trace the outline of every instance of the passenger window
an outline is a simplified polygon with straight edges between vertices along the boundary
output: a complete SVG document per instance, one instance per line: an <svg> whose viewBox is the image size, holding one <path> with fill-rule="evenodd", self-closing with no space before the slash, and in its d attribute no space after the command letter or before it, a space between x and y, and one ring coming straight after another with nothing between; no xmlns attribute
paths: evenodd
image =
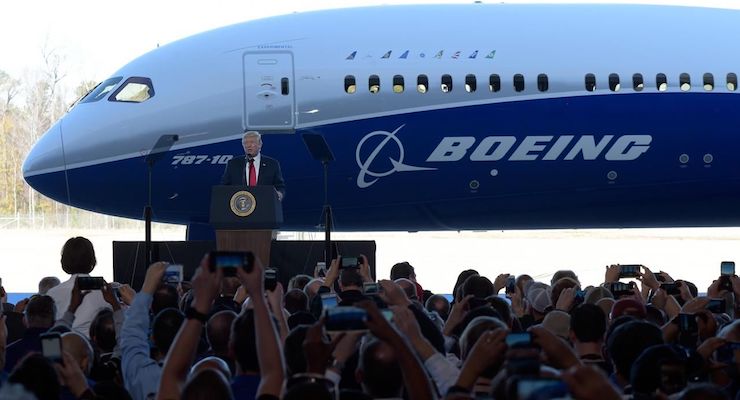
<svg viewBox="0 0 740 400"><path fill-rule="evenodd" d="M371 75L369 78L369 91L374 94L378 93L380 89L380 80L378 76L376 75Z"/></svg>
<svg viewBox="0 0 740 400"><path fill-rule="evenodd" d="M516 74L513 79L514 87L514 88L516 92L520 92L524 91L525 87L525 83L524 78L522 74Z"/></svg>
<svg viewBox="0 0 740 400"><path fill-rule="evenodd" d="M544 92L548 91L549 87L549 83L548 76L545 74L539 74L537 78L538 88L539 92Z"/></svg>
<svg viewBox="0 0 740 400"><path fill-rule="evenodd" d="M680 87L681 91L689 91L691 87L690 78L689 74L683 72L680 76Z"/></svg>
<svg viewBox="0 0 740 400"><path fill-rule="evenodd" d="M662 92L667 91L668 87L666 74L660 73L656 75L656 86L658 90Z"/></svg>
<svg viewBox="0 0 740 400"><path fill-rule="evenodd" d="M632 79L633 81L633 90L638 91L638 92L643 90L644 88L644 80L642 74L637 73L635 74L634 74Z"/></svg>
<svg viewBox="0 0 740 400"><path fill-rule="evenodd" d="M420 93L426 93L428 90L429 84L428 77L425 75L419 75L417 78L417 91Z"/></svg>
<svg viewBox="0 0 740 400"><path fill-rule="evenodd" d="M344 79L344 88L346 93L350 94L354 94L356 91L356 82L355 77L351 75L347 75Z"/></svg>
<svg viewBox="0 0 740 400"><path fill-rule="evenodd" d="M585 87L587 91L592 92L596 90L596 79L594 74L588 73L585 77Z"/></svg>
<svg viewBox="0 0 740 400"><path fill-rule="evenodd" d="M452 85L453 87L452 79L450 75L446 74L442 76L441 81L441 89L443 93L447 93L451 91L452 91Z"/></svg>
<svg viewBox="0 0 740 400"><path fill-rule="evenodd" d="M130 77L109 97L109 101L122 102L127 102L140 103L146 101L155 95L154 89L151 81L149 78L137 77Z"/></svg>
<svg viewBox="0 0 740 400"><path fill-rule="evenodd" d="M737 75L734 73L728 73L727 76L727 86L728 90L732 91L736 91L737 89L738 82Z"/></svg>
<svg viewBox="0 0 740 400"><path fill-rule="evenodd" d="M714 79L712 74L710 73L705 73L703 76L703 87L705 91L712 91L714 88Z"/></svg>
<svg viewBox="0 0 740 400"><path fill-rule="evenodd" d="M116 86L123 78L121 77L114 77L106 80L100 83L89 93L81 100L81 103L86 103L95 102L100 100L113 90Z"/></svg>
<svg viewBox="0 0 740 400"><path fill-rule="evenodd" d="M404 80L403 76L399 75L395 75L393 78L393 92L396 93L402 93L404 90Z"/></svg>
<svg viewBox="0 0 740 400"><path fill-rule="evenodd" d="M465 88L468 93L471 93L476 91L477 87L477 83L476 76L472 74L468 74L465 78Z"/></svg>
<svg viewBox="0 0 740 400"><path fill-rule="evenodd" d="M501 89L501 80L499 75L497 74L493 74L489 76L489 90L492 92L499 92Z"/></svg>
<svg viewBox="0 0 740 400"><path fill-rule="evenodd" d="M614 92L618 92L621 88L620 83L620 79L618 74L613 73L609 75L609 89Z"/></svg>

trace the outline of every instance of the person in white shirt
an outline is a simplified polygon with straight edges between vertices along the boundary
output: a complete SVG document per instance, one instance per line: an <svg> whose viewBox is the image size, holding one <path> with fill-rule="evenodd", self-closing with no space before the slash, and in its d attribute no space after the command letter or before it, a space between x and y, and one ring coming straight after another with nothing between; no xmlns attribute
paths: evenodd
<svg viewBox="0 0 740 400"><path fill-rule="evenodd" d="M54 299L57 311L56 319L61 319L69 306L72 291L77 276L89 276L96 264L95 252L92 243L84 237L72 237L62 247L61 261L62 269L72 276L68 280L50 289L46 294ZM85 336L89 338L89 329L92 321L101 308L112 308L104 299L101 290L94 290L85 295L80 306L76 311L72 328Z"/></svg>

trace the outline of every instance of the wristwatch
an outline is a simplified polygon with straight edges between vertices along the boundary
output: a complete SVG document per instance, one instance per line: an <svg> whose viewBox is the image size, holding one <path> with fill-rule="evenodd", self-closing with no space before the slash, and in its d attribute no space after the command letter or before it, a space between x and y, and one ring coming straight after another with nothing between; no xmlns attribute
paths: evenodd
<svg viewBox="0 0 740 400"><path fill-rule="evenodd" d="M195 319L203 323L204 324L206 324L208 320L208 315L200 312L195 309L194 307L190 306L188 306L185 311L185 317L188 319Z"/></svg>
<svg viewBox="0 0 740 400"><path fill-rule="evenodd" d="M345 367L345 362L334 359L332 366L333 368L340 372L343 371L344 365Z"/></svg>

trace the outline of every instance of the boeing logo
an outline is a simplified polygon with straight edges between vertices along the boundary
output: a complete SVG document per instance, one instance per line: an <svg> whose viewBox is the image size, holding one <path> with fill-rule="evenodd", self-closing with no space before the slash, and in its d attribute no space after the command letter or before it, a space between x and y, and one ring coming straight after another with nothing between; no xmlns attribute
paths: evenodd
<svg viewBox="0 0 740 400"><path fill-rule="evenodd" d="M579 159L590 161L595 160L602 156L607 161L633 161L649 150L653 137L649 135L624 135L620 136L610 135L597 136L593 135L584 135L577 137L573 135L564 135L560 136L526 136L517 144L517 136L490 136L483 138L476 146L476 137L468 136L444 137L427 158L425 162L458 162L467 156L470 161L534 161L538 160L549 161L561 160L568 161ZM357 185L361 188L370 187L382 177L388 176L395 172L434 170L438 168L421 167L404 164L404 148L396 134L404 125L392 132L378 131L369 133L360 140L356 150L356 160L360 170L357 179ZM370 169L380 152L392 139L397 146L399 153L398 160L388 157L392 167L383 172L376 172ZM363 162L361 156L361 150L368 140L376 136L383 136L382 140ZM369 181L365 178L369 176L376 178Z"/></svg>
<svg viewBox="0 0 740 400"><path fill-rule="evenodd" d="M406 125L402 125L392 132L382 131L375 131L368 134L363 137L358 144L356 150L356 162L360 169L357 179L357 185L361 188L367 188L377 182L379 178L391 175L396 172L420 171L429 170L436 170L436 168L420 167L409 165L403 163L405 154L404 148L400 140L396 137L396 133ZM388 158L390 162L390 168L382 172L377 172L371 169L376 158L381 151L392 139L398 150L398 159ZM362 149L368 140L377 136L383 137L382 139L363 162L362 158ZM366 178L368 175L375 178L368 181Z"/></svg>

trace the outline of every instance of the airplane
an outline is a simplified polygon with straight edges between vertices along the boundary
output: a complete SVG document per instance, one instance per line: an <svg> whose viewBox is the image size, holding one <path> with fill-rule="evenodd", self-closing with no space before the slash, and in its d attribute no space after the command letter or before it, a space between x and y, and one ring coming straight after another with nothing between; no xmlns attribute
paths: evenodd
<svg viewBox="0 0 740 400"><path fill-rule="evenodd" d="M740 36L739 11L692 7L629 5L467 5L382 6L300 13L246 22L198 34L156 49L128 63L84 97L42 136L25 160L22 171L27 182L44 195L71 206L117 216L140 219L147 200L147 156L161 137L177 137L152 168L152 203L156 221L188 225L188 238L207 236L210 193L230 158L244 156L240 140L246 129L262 132L264 154L279 159L287 185L283 230L315 230L321 223L323 201L323 167L312 159L302 139L304 134L322 134L336 158L329 166L328 184L336 231L488 230L493 229L740 226L740 150L738 78L740 59L731 40Z"/></svg>

